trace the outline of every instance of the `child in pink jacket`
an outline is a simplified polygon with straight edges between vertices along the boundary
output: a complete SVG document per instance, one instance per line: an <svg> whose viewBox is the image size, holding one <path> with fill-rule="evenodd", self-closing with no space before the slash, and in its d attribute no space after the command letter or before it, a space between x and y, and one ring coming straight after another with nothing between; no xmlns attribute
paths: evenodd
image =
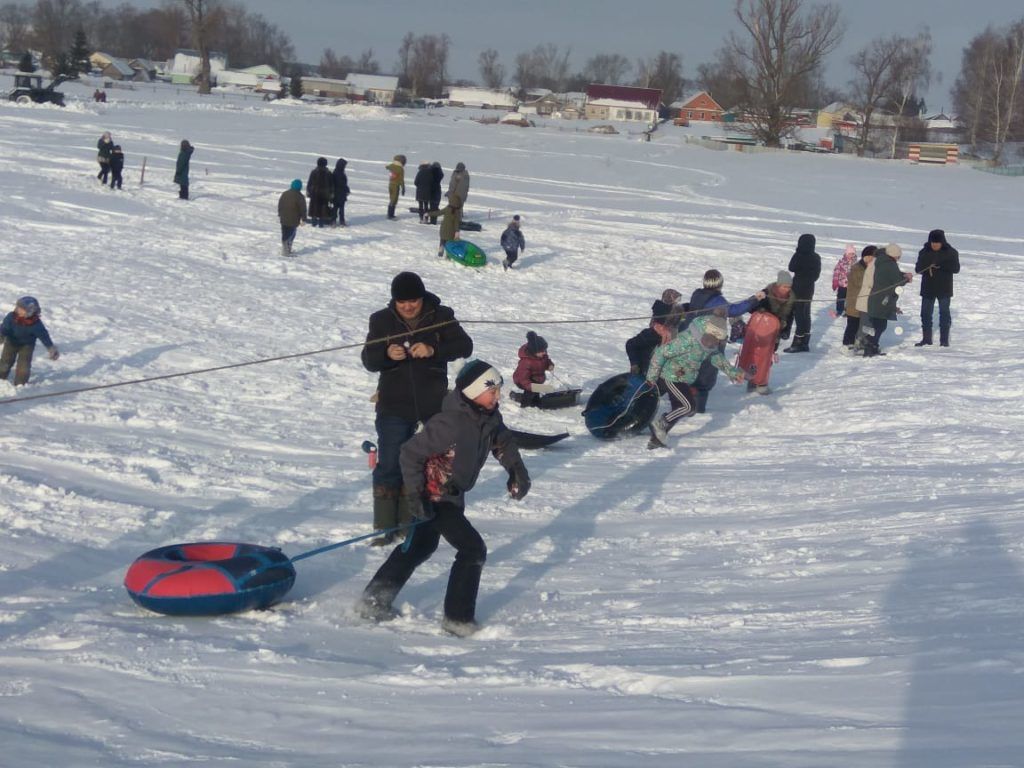
<svg viewBox="0 0 1024 768"><path fill-rule="evenodd" d="M547 353L548 345L546 341L531 330L527 335L527 342L518 349L519 362L513 375L513 382L524 391L521 401L521 406L539 405L541 394L553 391L553 387L545 383L547 371L553 370L554 365Z"/></svg>
<svg viewBox="0 0 1024 768"><path fill-rule="evenodd" d="M848 244L843 255L837 262L833 272L832 288L836 293L836 315L841 316L844 311L847 292L849 272L853 264L857 261L858 255L854 244Z"/></svg>

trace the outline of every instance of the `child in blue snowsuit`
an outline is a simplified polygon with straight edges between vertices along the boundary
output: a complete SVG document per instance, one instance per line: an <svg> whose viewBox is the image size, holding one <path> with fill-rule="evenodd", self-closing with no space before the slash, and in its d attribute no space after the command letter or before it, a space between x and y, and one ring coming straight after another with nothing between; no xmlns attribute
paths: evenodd
<svg viewBox="0 0 1024 768"><path fill-rule="evenodd" d="M0 325L0 336L3 342L0 358L0 380L6 381L11 368L16 365L14 384L18 386L28 383L31 371L31 363L37 339L47 348L51 360L58 360L59 353L40 317L41 313L39 303L34 297L25 296L17 300L14 311L8 313Z"/></svg>
<svg viewBox="0 0 1024 768"><path fill-rule="evenodd" d="M515 214L512 221L508 225L501 237L501 245L507 257L502 261L502 265L505 270L510 269L514 264L518 258L520 252L525 251L525 239L521 231L520 216Z"/></svg>

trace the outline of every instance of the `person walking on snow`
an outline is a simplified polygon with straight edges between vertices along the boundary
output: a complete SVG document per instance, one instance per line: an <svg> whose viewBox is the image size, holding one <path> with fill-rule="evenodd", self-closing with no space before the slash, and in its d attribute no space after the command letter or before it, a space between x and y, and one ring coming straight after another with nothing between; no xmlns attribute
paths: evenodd
<svg viewBox="0 0 1024 768"><path fill-rule="evenodd" d="M122 174L125 160L121 146L115 144L111 152L109 165L111 174L110 183L111 189L122 189L123 182L123 178Z"/></svg>
<svg viewBox="0 0 1024 768"><path fill-rule="evenodd" d="M443 169L439 162L435 161L431 163L431 176L430 197L429 210L436 210L440 208L440 204L442 197L442 182L445 176ZM431 216L429 223L433 225L437 223L436 216Z"/></svg>
<svg viewBox="0 0 1024 768"><path fill-rule="evenodd" d="M31 367L36 341L41 341L48 352L50 359L56 361L59 357L59 353L41 319L41 309L38 301L33 296L24 296L17 300L14 311L7 314L0 325L0 340L2 344L0 355L0 380L6 381L12 366L16 366L14 382L16 387L28 383L31 373Z"/></svg>
<svg viewBox="0 0 1024 768"><path fill-rule="evenodd" d="M392 220L397 218L395 213L400 193L403 197L406 193L404 175L404 167L407 161L406 155L398 154L393 157L393 161L385 166L389 173L389 183L388 187L389 195L389 201L387 218Z"/></svg>
<svg viewBox="0 0 1024 768"><path fill-rule="evenodd" d="M406 441L401 450L401 473L414 508L413 515L418 524L409 531L410 544L396 547L365 588L356 610L363 617L377 622L394 616L393 601L416 569L433 555L442 537L457 550L446 588L442 626L446 632L463 638L479 629L474 613L487 550L485 542L466 516L466 494L473 488L489 453L508 471L507 490L515 501L526 497L532 482L510 431L506 428L498 407L503 377L488 363L478 360L467 363L456 377L456 388L445 396L441 412L427 421L422 430Z"/></svg>
<svg viewBox="0 0 1024 768"><path fill-rule="evenodd" d="M857 339L861 321L861 312L857 307L858 298L861 292L868 267L874 261L876 250L875 245L868 245L862 249L860 259L850 267L847 284L847 291L844 309L847 320L842 342L844 347L853 348Z"/></svg>
<svg viewBox="0 0 1024 768"><path fill-rule="evenodd" d="M876 252L871 290L866 301L866 312L870 325L865 329L864 350L864 358L884 354L880 350L880 338L887 328L889 321L896 319L901 312L897 304L901 288L907 281L907 277L899 268L898 262L902 255L902 248L897 244L891 243Z"/></svg>
<svg viewBox="0 0 1024 768"><path fill-rule="evenodd" d="M194 151L194 148L187 139L183 139L180 144L180 148L175 167L174 183L179 184L179 198L185 200L189 200L189 179L190 159Z"/></svg>
<svg viewBox="0 0 1024 768"><path fill-rule="evenodd" d="M97 147L98 153L97 158L100 168L97 178L104 186L108 181L108 177L110 170L110 159L114 145L110 131L105 131L101 136L97 143Z"/></svg>
<svg viewBox="0 0 1024 768"><path fill-rule="evenodd" d="M430 209L430 193L433 177L433 173L429 163L423 162L419 166L414 179L415 193L420 223L427 223L429 219L427 213Z"/></svg>
<svg viewBox="0 0 1024 768"><path fill-rule="evenodd" d="M347 162L344 158L339 158L332 173L334 188L334 215L337 225L343 227L347 226L345 219L345 205L350 193L346 170Z"/></svg>
<svg viewBox="0 0 1024 768"><path fill-rule="evenodd" d="M518 258L519 252L524 252L526 247L525 239L521 231L520 215L513 215L513 217L502 234L500 241L501 245L507 257L502 261L502 265L505 270L510 269L514 264Z"/></svg>
<svg viewBox="0 0 1024 768"><path fill-rule="evenodd" d="M278 210L281 227L282 251L282 256L292 256L292 247L298 227L307 220L307 209L306 200L301 191L302 187L301 180L295 179L290 183L290 188L280 195L278 206Z"/></svg>
<svg viewBox="0 0 1024 768"><path fill-rule="evenodd" d="M328 168L328 160L324 157L319 157L316 162L316 166L311 172L307 181L307 189L309 212L312 227L326 227L333 219L331 206L334 190L334 178L332 173Z"/></svg>
<svg viewBox="0 0 1024 768"><path fill-rule="evenodd" d="M726 360L720 348L720 343L728 338L728 325L724 317L724 311L720 308L717 314L697 317L671 341L655 349L646 376L647 386L657 388L659 392L668 394L671 409L650 425L651 436L647 449L666 448L668 431L681 419L693 415L696 407L693 386L704 360L709 359L733 381L740 384L744 379L744 373Z"/></svg>
<svg viewBox="0 0 1024 768"><path fill-rule="evenodd" d="M445 255L445 246L448 241L457 239L462 219L463 208L461 198L456 194L450 194L447 206L439 211L433 210L428 213L433 217L442 215L442 220L439 232L439 246L437 257L442 259Z"/></svg>
<svg viewBox="0 0 1024 768"><path fill-rule="evenodd" d="M793 285L795 330L792 343L784 352L809 352L811 324L811 302L813 298L815 284L821 273L821 257L815 252L816 240L814 234L804 234L799 237L797 247L789 263L788 269L793 275Z"/></svg>
<svg viewBox="0 0 1024 768"><path fill-rule="evenodd" d="M375 530L388 530L409 521L408 495L403 496L399 454L402 445L417 431L418 427L439 412L448 387L447 366L449 362L472 355L473 342L456 320L452 309L443 305L437 296L427 291L420 276L412 272L401 272L391 282L391 303L370 316L366 344L362 351L362 363L367 370L379 374L376 401L377 464L373 471L373 521ZM393 532L372 541L374 546L391 544L399 537Z"/></svg>
<svg viewBox="0 0 1024 768"><path fill-rule="evenodd" d="M850 243L834 267L832 281L832 289L836 294L836 315L841 316L844 312L848 286L849 273L851 268L858 258L855 246Z"/></svg>
<svg viewBox="0 0 1024 768"><path fill-rule="evenodd" d="M470 175L463 162L458 162L450 179L447 195L450 199L453 195L457 195L462 202L462 206L466 204L470 187Z"/></svg>
<svg viewBox="0 0 1024 768"><path fill-rule="evenodd" d="M939 307L940 346L949 347L951 322L950 305L953 294L953 275L960 272L959 252L949 244L943 230L936 229L929 232L928 241L919 252L915 268L916 273L922 275L920 294L921 298L921 312L922 338L915 346L933 345L933 314L936 301Z"/></svg>

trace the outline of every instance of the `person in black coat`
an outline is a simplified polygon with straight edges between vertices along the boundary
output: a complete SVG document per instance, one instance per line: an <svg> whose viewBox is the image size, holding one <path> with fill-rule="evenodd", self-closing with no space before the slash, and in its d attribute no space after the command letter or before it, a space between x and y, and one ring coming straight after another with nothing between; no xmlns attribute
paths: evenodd
<svg viewBox="0 0 1024 768"><path fill-rule="evenodd" d="M110 132L104 132L98 141L97 146L98 153L97 158L100 168L97 178L104 184L107 183L110 170L110 159L114 145Z"/></svg>
<svg viewBox="0 0 1024 768"><path fill-rule="evenodd" d="M408 498L402 496L402 477L399 461L400 448L417 430L418 426L440 411L442 401L448 389L447 363L472 354L473 342L456 320L452 309L441 304L439 298L426 290L421 278L414 272L402 272L393 279L391 286L392 300L387 307L370 316L367 340L362 352L362 363L367 370L380 374L376 398L377 464L373 472L375 530L387 530L409 521ZM380 546L392 543L398 537L392 532L372 542Z"/></svg>
<svg viewBox="0 0 1024 768"><path fill-rule="evenodd" d="M944 230L936 229L929 233L928 241L920 251L915 267L916 273L922 275L920 294L922 299L921 306L922 339L914 345L919 347L933 344L932 324L935 302L939 304L940 345L948 348L951 323L950 305L953 294L953 275L960 272L959 252L947 242Z"/></svg>
<svg viewBox="0 0 1024 768"><path fill-rule="evenodd" d="M332 174L334 187L334 210L336 221L339 226L347 226L345 219L345 204L350 193L346 171L347 161L343 158L337 160L335 167Z"/></svg>
<svg viewBox="0 0 1024 768"><path fill-rule="evenodd" d="M419 219L421 223L427 223L428 220L427 211L431 210L430 205L431 188L433 181L433 172L429 163L424 162L419 165L414 180L414 185L416 189L416 200L418 208Z"/></svg>
<svg viewBox="0 0 1024 768"><path fill-rule="evenodd" d="M311 173L307 182L307 193L309 209L309 217L313 227L329 225L333 219L330 207L334 191L334 178L328 167L328 160L321 156L317 161L316 167Z"/></svg>
<svg viewBox="0 0 1024 768"><path fill-rule="evenodd" d="M797 247L789 263L788 269L793 275L793 285L795 330L792 343L784 352L809 352L811 322L811 303L814 293L814 286L821 273L821 257L815 252L816 238L811 234L804 234L799 237Z"/></svg>
<svg viewBox="0 0 1024 768"><path fill-rule="evenodd" d="M673 315L673 306L659 299L654 301L652 308L652 319L649 326L627 341L625 347L631 374L645 376L655 349L660 345L674 338L678 322Z"/></svg>
<svg viewBox="0 0 1024 768"><path fill-rule="evenodd" d="M109 165L111 174L110 183L110 188L122 189L123 179L122 174L125 160L122 148L118 145L114 145L110 157Z"/></svg>
<svg viewBox="0 0 1024 768"><path fill-rule="evenodd" d="M430 206L429 210L439 210L442 197L442 182L445 176L442 168L439 162L435 161L430 165L432 174L430 190ZM430 224L436 225L437 221L437 216L430 216Z"/></svg>

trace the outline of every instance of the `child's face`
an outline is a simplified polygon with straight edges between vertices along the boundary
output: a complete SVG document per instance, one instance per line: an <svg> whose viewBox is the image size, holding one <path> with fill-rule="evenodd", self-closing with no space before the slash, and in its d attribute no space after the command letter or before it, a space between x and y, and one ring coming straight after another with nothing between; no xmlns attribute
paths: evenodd
<svg viewBox="0 0 1024 768"><path fill-rule="evenodd" d="M27 316L27 312L24 308L20 306L16 306L15 311L16 317L23 318Z"/></svg>
<svg viewBox="0 0 1024 768"><path fill-rule="evenodd" d="M472 401L488 411L494 411L498 406L500 399L500 387L492 387L487 389Z"/></svg>

